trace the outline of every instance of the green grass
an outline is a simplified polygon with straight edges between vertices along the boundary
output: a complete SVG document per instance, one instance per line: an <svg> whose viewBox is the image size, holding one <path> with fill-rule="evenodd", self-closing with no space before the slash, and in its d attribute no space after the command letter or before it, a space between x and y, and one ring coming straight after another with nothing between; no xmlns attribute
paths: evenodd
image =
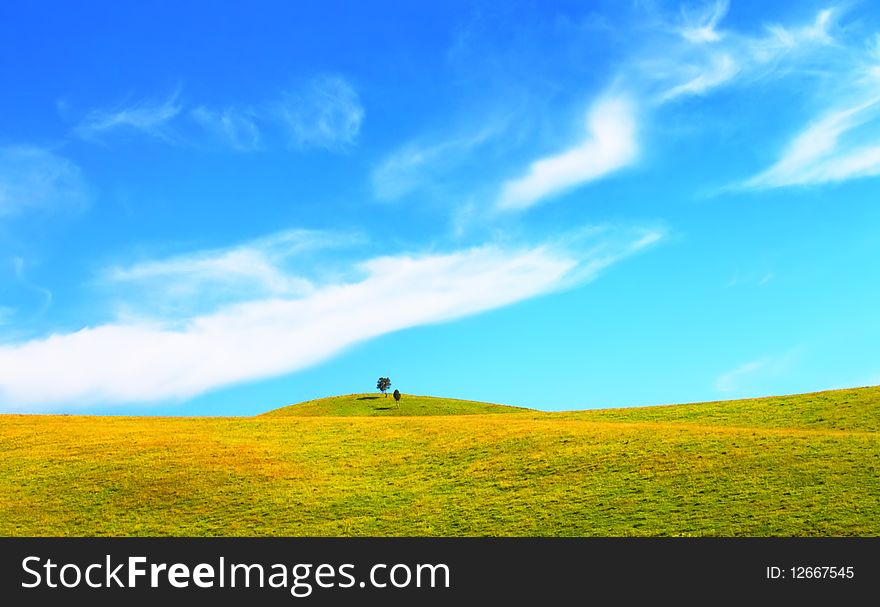
<svg viewBox="0 0 880 607"><path fill-rule="evenodd" d="M529 411L530 409L463 400L411 395L403 395L399 404L391 395L386 396L374 394L350 394L350 395L322 398L285 407L264 413L263 417L306 416L425 416L450 415L501 414Z"/></svg>
<svg viewBox="0 0 880 607"><path fill-rule="evenodd" d="M880 387L797 396L664 407L552 413L404 395L400 412L377 408L387 399L358 400L358 395L304 403L252 418L178 418L0 415L0 535L283 535L382 536L541 535L880 536Z"/></svg>
<svg viewBox="0 0 880 607"><path fill-rule="evenodd" d="M842 430L880 432L880 387L870 387L829 391L798 395L781 396L730 401L620 409L607 409L572 413L571 415L584 420L703 424L729 426Z"/></svg>

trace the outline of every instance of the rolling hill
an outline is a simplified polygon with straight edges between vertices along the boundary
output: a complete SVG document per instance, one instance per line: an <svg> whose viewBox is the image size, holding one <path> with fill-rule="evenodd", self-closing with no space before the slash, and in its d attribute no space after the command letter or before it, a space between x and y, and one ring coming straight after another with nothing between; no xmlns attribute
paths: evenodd
<svg viewBox="0 0 880 607"><path fill-rule="evenodd" d="M530 409L472 401L425 396L403 395L400 403L396 403L390 395L386 397L374 394L352 394L313 400L273 410L261 415L266 417L307 416L426 416L449 415L502 414L535 411Z"/></svg>
<svg viewBox="0 0 880 607"><path fill-rule="evenodd" d="M801 395L700 404L551 413L480 403L404 395L399 412L390 396L352 395L301 403L252 418L192 418L0 415L0 535L364 536L586 535L601 536L880 536L880 387Z"/></svg>

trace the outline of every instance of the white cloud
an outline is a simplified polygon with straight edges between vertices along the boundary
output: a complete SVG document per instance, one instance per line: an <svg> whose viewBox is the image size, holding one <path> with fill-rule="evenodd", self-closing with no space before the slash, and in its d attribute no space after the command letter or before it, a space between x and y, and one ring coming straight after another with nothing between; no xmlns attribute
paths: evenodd
<svg viewBox="0 0 880 607"><path fill-rule="evenodd" d="M304 87L299 90L287 93L277 107L278 116L287 127L293 144L298 147L316 147L328 149L346 148L356 142L365 113L357 93L350 83L342 77L325 75L314 78Z"/></svg>
<svg viewBox="0 0 880 607"><path fill-rule="evenodd" d="M800 349L796 348L776 356L767 356L744 363L719 375L714 386L717 391L726 395L739 394L753 394L760 391L773 391L778 383L779 378L787 374L801 355Z"/></svg>
<svg viewBox="0 0 880 607"><path fill-rule="evenodd" d="M716 29L718 25L726 15L729 9L729 0L719 0L713 4L706 6L700 11L695 14L686 12L682 7L682 15L684 23L681 29L681 35L689 41L696 43L718 42L723 36Z"/></svg>
<svg viewBox="0 0 880 607"><path fill-rule="evenodd" d="M701 95L732 79L738 74L739 67L729 54L719 54L711 59L709 64L704 68L700 68L700 72L691 79L673 87L661 95L660 101L668 101L681 96L690 95Z"/></svg>
<svg viewBox="0 0 880 607"><path fill-rule="evenodd" d="M587 138L574 147L557 154L534 161L530 166L526 174L505 183L496 204L497 208L503 210L523 210L562 192L600 178L632 163L637 155L636 124L632 105L623 97L605 97L598 102L588 111L586 124Z"/></svg>
<svg viewBox="0 0 880 607"><path fill-rule="evenodd" d="M880 145L866 144L843 140L847 134L869 122L875 120L880 112L880 96L876 96L852 106L832 112L815 122L794 138L778 161L770 167L742 184L745 188L772 188L788 186L818 184L880 174Z"/></svg>
<svg viewBox="0 0 880 607"><path fill-rule="evenodd" d="M443 145L423 148L411 145L395 152L372 172L372 182L374 194L378 199L388 201L398 199L419 188L425 180L432 164L443 152Z"/></svg>
<svg viewBox="0 0 880 607"><path fill-rule="evenodd" d="M373 191L377 199L384 201L393 201L433 184L450 170L460 165L472 152L490 139L495 133L495 128L486 128L472 135L457 137L429 144L408 143L391 154L374 169L371 176Z"/></svg>
<svg viewBox="0 0 880 607"><path fill-rule="evenodd" d="M725 1L716 3L693 15L684 15L685 26L670 28L682 37L647 51L650 59L641 63L641 78L662 88L655 98L659 104L690 96L699 96L719 87L737 82L784 75L797 66L807 67L810 57L818 58L818 63L810 68L818 71L835 72L840 68L831 57L836 45L831 30L839 11L830 9L819 11L812 22L801 26L766 25L762 35L747 35L731 30L721 32L717 29L730 4Z"/></svg>
<svg viewBox="0 0 880 607"><path fill-rule="evenodd" d="M811 20L800 24L770 24L757 34L746 34L732 29L720 30L721 22L729 7L727 2L715 2L684 18L684 26L667 27L662 43L648 43L646 51L653 58L634 64L642 88L657 106L676 100L709 94L724 86L739 84L751 85L788 78L798 83L787 87L788 91L804 92L804 98L792 101L801 107L824 106L825 110L792 139L777 161L754 176L722 190L761 189L821 184L880 175L880 94L880 74L877 38L871 40L857 39L859 28L837 25L846 7L835 6L818 11Z"/></svg>
<svg viewBox="0 0 880 607"><path fill-rule="evenodd" d="M79 210L89 203L89 191L80 168L72 162L46 149L30 146L0 147L0 218L28 211L36 211Z"/></svg>
<svg viewBox="0 0 880 607"><path fill-rule="evenodd" d="M212 110L200 105L191 111L192 118L215 137L220 142L238 151L253 151L259 149L261 145L261 131L255 120L256 116L255 112L239 110L234 108L228 108L221 110Z"/></svg>
<svg viewBox="0 0 880 607"><path fill-rule="evenodd" d="M301 296L273 296L224 306L212 312L183 319L148 319L120 321L0 347L0 401L5 410L48 410L60 406L106 402L139 402L188 397L220 386L296 371L326 359L359 342L405 328L454 319L507 305L592 279L603 268L659 240L661 233L641 230L622 235L606 230L594 230L585 237L557 243L514 248L489 245L442 254L385 256L355 264L359 279L320 286ZM191 274L216 272L217 268L209 264L180 270ZM166 268L172 275L178 270L170 263Z"/></svg>
<svg viewBox="0 0 880 607"><path fill-rule="evenodd" d="M110 109L92 110L74 129L74 133L80 137L87 140L95 139L109 132L119 130L127 130L138 131L167 142L173 142L176 138L170 128L169 123L181 113L183 106L178 100L178 93L176 92L163 101L144 100L133 104Z"/></svg>
<svg viewBox="0 0 880 607"><path fill-rule="evenodd" d="M121 289L129 293L134 289L141 293L136 302L130 302L124 306L126 310L148 306L154 310L162 311L203 310L223 303L258 298L299 296L313 291L312 282L289 269L291 259L308 252L359 242L357 235L343 237L319 231L305 230L288 230L228 248L214 249L108 268L101 277L101 284L110 289Z"/></svg>
<svg viewBox="0 0 880 607"><path fill-rule="evenodd" d="M837 13L831 9L826 9L818 12L813 22L803 26L788 27L777 24L768 25L765 29L767 34L761 37L743 39L743 50L754 60L761 63L777 60L783 55L803 50L815 49L834 44L835 40L830 31Z"/></svg>
<svg viewBox="0 0 880 607"><path fill-rule="evenodd" d="M833 37L829 34L829 29L832 24L836 13L832 8L819 11L813 24L799 29L794 35L794 39L817 41L823 44L830 44L834 42Z"/></svg>
<svg viewBox="0 0 880 607"><path fill-rule="evenodd" d="M97 109L89 112L73 130L75 135L85 140L96 141L115 132L139 132L170 144L193 144L204 140L206 134L216 142L236 151L250 152L281 143L300 148L344 149L354 144L358 138L365 113L357 92L349 82L341 76L322 75L313 78L297 90L289 91L269 100L246 106L230 105L218 110L201 104L189 109L180 99L179 91L160 101L146 99L108 109Z"/></svg>
<svg viewBox="0 0 880 607"><path fill-rule="evenodd" d="M742 364L733 369L723 373L716 379L715 385L715 389L720 392L727 393L735 391L739 389L741 380L760 371L766 367L768 363L768 359L759 359Z"/></svg>

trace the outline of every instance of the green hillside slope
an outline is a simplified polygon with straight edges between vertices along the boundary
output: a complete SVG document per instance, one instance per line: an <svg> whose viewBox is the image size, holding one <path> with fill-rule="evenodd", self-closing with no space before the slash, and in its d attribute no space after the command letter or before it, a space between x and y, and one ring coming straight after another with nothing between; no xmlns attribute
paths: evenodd
<svg viewBox="0 0 880 607"><path fill-rule="evenodd" d="M386 397L379 394L351 394L313 400L273 410L262 415L266 417L304 416L308 417L321 416L421 416L519 413L532 410L515 407L463 400L403 394L400 403L396 403L390 394Z"/></svg>
<svg viewBox="0 0 880 607"><path fill-rule="evenodd" d="M806 394L689 404L585 411L567 413L563 415L583 420L670 423L679 423L768 428L795 428L880 432L880 386L817 392Z"/></svg>

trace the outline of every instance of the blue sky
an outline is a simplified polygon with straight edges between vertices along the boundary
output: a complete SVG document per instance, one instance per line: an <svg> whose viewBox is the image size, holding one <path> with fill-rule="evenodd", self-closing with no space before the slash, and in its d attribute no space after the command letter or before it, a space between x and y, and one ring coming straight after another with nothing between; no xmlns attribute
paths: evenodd
<svg viewBox="0 0 880 607"><path fill-rule="evenodd" d="M282 2L4 3L0 13L0 412L248 415L313 397L372 390L381 374L403 392L475 399L555 410L700 401L880 384L880 316L880 9L868 2L453 2Z"/></svg>

